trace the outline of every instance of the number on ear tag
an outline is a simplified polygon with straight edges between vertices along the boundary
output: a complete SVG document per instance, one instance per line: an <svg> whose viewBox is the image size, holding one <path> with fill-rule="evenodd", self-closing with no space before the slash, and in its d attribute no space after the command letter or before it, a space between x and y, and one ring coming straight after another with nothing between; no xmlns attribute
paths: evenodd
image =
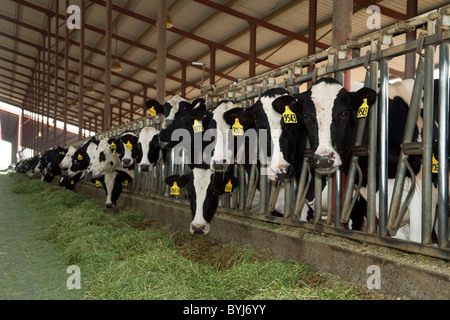
<svg viewBox="0 0 450 320"><path fill-rule="evenodd" d="M227 184L225 186L225 192L228 193L232 192L232 184L230 179Z"/></svg>
<svg viewBox="0 0 450 320"><path fill-rule="evenodd" d="M295 114L290 110L289 106L285 106L285 112L283 113L283 117L284 123L297 123L297 118Z"/></svg>
<svg viewBox="0 0 450 320"><path fill-rule="evenodd" d="M368 113L369 107L367 103L367 98L364 98L363 101L362 105L358 108L357 117L358 118L360 118L367 117Z"/></svg>
<svg viewBox="0 0 450 320"><path fill-rule="evenodd" d="M180 195L180 189L177 184L177 182L174 182L173 186L170 189L170 195Z"/></svg>
<svg viewBox="0 0 450 320"><path fill-rule="evenodd" d="M193 130L195 134L196 133L204 131L204 129L202 123L197 120L194 120Z"/></svg>
<svg viewBox="0 0 450 320"><path fill-rule="evenodd" d="M132 150L132 145L129 140L128 142L127 140L127 142L125 146L127 150Z"/></svg>
<svg viewBox="0 0 450 320"><path fill-rule="evenodd" d="M236 117L235 122L232 127L232 134L236 136L242 136L243 134L243 127L240 123L238 117L237 119Z"/></svg>
<svg viewBox="0 0 450 320"><path fill-rule="evenodd" d="M154 116L156 116L156 109L155 111L154 106L153 106L148 110L148 114Z"/></svg>

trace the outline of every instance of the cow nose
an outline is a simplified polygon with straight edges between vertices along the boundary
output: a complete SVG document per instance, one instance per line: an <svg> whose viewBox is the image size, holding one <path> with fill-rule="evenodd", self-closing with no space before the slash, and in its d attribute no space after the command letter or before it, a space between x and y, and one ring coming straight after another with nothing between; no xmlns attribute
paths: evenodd
<svg viewBox="0 0 450 320"><path fill-rule="evenodd" d="M335 155L332 151L332 153L327 154L323 154L317 155L316 153L313 157L313 163L315 167L320 168L329 168L333 166L335 157Z"/></svg>
<svg viewBox="0 0 450 320"><path fill-rule="evenodd" d="M143 172L147 172L149 171L149 167L151 166L145 164L141 164L140 167L140 171Z"/></svg>
<svg viewBox="0 0 450 320"><path fill-rule="evenodd" d="M226 160L225 159L223 160L214 160L213 163L213 169L216 171L225 171L228 166L228 164Z"/></svg>
<svg viewBox="0 0 450 320"><path fill-rule="evenodd" d="M123 164L123 165L127 166L131 164L131 159L124 159L122 160Z"/></svg>
<svg viewBox="0 0 450 320"><path fill-rule="evenodd" d="M291 178L293 175L292 169L291 166L287 166L287 167L281 169L277 171L275 171L275 176L276 180L282 180Z"/></svg>
<svg viewBox="0 0 450 320"><path fill-rule="evenodd" d="M204 228L207 226L203 225L191 225L191 233L196 234L202 234L202 235L204 234L206 229Z"/></svg>

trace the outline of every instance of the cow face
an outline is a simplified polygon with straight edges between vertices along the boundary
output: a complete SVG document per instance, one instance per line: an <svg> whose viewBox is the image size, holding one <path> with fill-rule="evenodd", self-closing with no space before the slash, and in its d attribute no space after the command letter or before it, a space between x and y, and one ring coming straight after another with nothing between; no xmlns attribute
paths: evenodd
<svg viewBox="0 0 450 320"><path fill-rule="evenodd" d="M237 107L230 101L225 101L222 108L220 104L213 112L213 118L216 122L217 132L216 142L213 155L211 161L211 169L218 171L226 170L229 164L234 162L241 164L250 163L249 157L255 149L253 148L257 143L256 130L248 131L255 128L255 117L252 108L245 109ZM248 142L246 139L248 136Z"/></svg>
<svg viewBox="0 0 450 320"><path fill-rule="evenodd" d="M302 123L305 127L310 141L311 148L314 154L310 165L320 173L325 174L333 172L341 165L348 166L351 155L351 150L356 131L357 115L359 107L363 104L365 98L368 106L373 104L376 98L376 92L368 88L362 88L356 92L349 92L343 88L341 84L333 79L324 78L315 83L307 92L296 95L300 105L299 117Z"/></svg>
<svg viewBox="0 0 450 320"><path fill-rule="evenodd" d="M138 138L137 134L132 131L125 131L118 140L116 153L118 154L121 161L122 165L127 167L133 165L136 158L137 158L138 154L137 142Z"/></svg>
<svg viewBox="0 0 450 320"><path fill-rule="evenodd" d="M161 148L159 144L159 136L158 138L159 131L152 127L145 127L140 131L137 146L138 153L137 157L136 162L139 163L139 168L140 172L149 172L156 163L160 156Z"/></svg>
<svg viewBox="0 0 450 320"><path fill-rule="evenodd" d="M99 141L93 137L90 139L77 149L72 156L72 165L70 166L68 174L71 176L75 175L77 172L86 170L90 165L96 151Z"/></svg>
<svg viewBox="0 0 450 320"><path fill-rule="evenodd" d="M290 95L288 91L278 88L267 90L252 108L254 108L259 132L260 145L260 158L262 162L268 165L268 174L270 180L283 179L293 176L293 171L290 166L290 162L295 160L288 158L288 150L286 150L286 143L283 143L284 139L289 139L285 135L289 132L282 128L294 127L298 126L298 120L296 115L300 106L294 97ZM298 140L304 137L297 137Z"/></svg>
<svg viewBox="0 0 450 320"><path fill-rule="evenodd" d="M190 232L193 234L207 234L210 230L210 223L217 209L220 195L224 193L227 186L227 192L231 192L234 188L238 186L238 180L230 174L215 174L211 169L195 168L187 175L177 175L171 176L166 179L166 183L172 188L182 188L186 186L190 202L190 206L193 219L190 225Z"/></svg>
<svg viewBox="0 0 450 320"><path fill-rule="evenodd" d="M66 170L69 169L72 164L72 158L77 149L72 146L70 146L65 154L63 159L60 163L59 166L62 170Z"/></svg>
<svg viewBox="0 0 450 320"><path fill-rule="evenodd" d="M120 166L120 161L119 157L117 153L117 145L120 140L111 138L111 139L104 138L100 141L98 145L92 161L88 169L88 172L93 178L103 175Z"/></svg>

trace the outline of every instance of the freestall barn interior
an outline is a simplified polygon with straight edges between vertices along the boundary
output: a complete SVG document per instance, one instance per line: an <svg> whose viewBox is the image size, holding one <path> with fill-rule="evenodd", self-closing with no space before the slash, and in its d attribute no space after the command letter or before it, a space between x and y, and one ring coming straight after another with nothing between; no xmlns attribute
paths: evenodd
<svg viewBox="0 0 450 320"><path fill-rule="evenodd" d="M40 0L36 1L16 0L4 3L0 9L0 51L0 66L2 73L0 88L0 101L19 107L23 113L18 126L18 118L1 111L1 126L4 139L39 153L51 147L75 142L77 139L63 128L55 130L53 119L80 127L78 139L83 138L85 132L101 132L145 116L144 102L149 98L164 102L176 93L190 100L209 90L224 88L237 81L266 73L303 58L396 23L445 6L448 1L424 0L378 1L354 0L241 1L175 0L68 1ZM389 71L392 79L413 77L417 53L391 60ZM417 39L419 32L415 30L393 39L398 43ZM360 69L351 71L351 81L364 82L364 72ZM304 73L313 69L314 65L304 67ZM351 56L353 50L347 49L347 59ZM122 68L114 69L117 63Z"/></svg>

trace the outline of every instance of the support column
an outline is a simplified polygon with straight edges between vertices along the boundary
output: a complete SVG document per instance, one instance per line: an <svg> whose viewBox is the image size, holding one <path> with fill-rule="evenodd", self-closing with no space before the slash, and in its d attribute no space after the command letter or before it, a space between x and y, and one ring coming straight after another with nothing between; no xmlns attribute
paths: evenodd
<svg viewBox="0 0 450 320"><path fill-rule="evenodd" d="M166 0L158 0L157 35L158 42L157 57L157 80L156 85L157 89L156 96L156 100L161 103L163 103L166 95L165 91L166 69L166 25L167 21Z"/></svg>
<svg viewBox="0 0 450 320"><path fill-rule="evenodd" d="M85 39L84 23L85 13L85 1L83 0L80 3L80 31L79 29L80 34L80 38L79 69L79 100L78 121L78 125L79 129L78 134L78 140L83 140L83 128L84 124L83 119L84 103L84 55L85 43L84 45Z"/></svg>
<svg viewBox="0 0 450 320"><path fill-rule="evenodd" d="M63 133L63 145L67 145L67 119L68 97L68 30L67 26L64 26L65 32L65 38L64 59L64 98L63 119L64 124ZM69 0L66 0L66 9L69 5ZM66 21L68 17L68 16L67 12L66 15Z"/></svg>
<svg viewBox="0 0 450 320"><path fill-rule="evenodd" d="M59 1L56 1L55 4L56 8L55 9L55 59L54 73L55 71L54 78L54 88L55 86L54 93L54 111L53 134L54 139L53 147L56 148L57 146L57 117L58 119L57 110L57 103L58 93L57 95L58 87L58 77L59 65L58 61L59 57L59 45L58 47L59 39L58 40L59 32L59 24L58 26L59 20Z"/></svg>
<svg viewBox="0 0 450 320"><path fill-rule="evenodd" d="M181 92L181 96L184 97L186 96L186 73L187 65L184 63L182 63L182 75Z"/></svg>
<svg viewBox="0 0 450 320"><path fill-rule="evenodd" d="M105 53L105 88L104 99L105 103L104 107L103 126L103 130L107 130L111 128L111 81L111 52L112 34L111 30L112 26L112 0L106 0L106 23L105 38L106 42Z"/></svg>
<svg viewBox="0 0 450 320"><path fill-rule="evenodd" d="M334 0L333 3L333 16L332 27L333 31L332 44L333 47L346 44L348 39L351 39L352 35L352 26L353 4L353 0ZM348 91L350 84L350 69L344 73L344 78L343 85ZM351 52L347 52L347 59L351 59Z"/></svg>
<svg viewBox="0 0 450 320"><path fill-rule="evenodd" d="M210 85L214 85L215 83L215 74L216 66L215 68L216 60L216 49L214 46L210 46Z"/></svg>
<svg viewBox="0 0 450 320"><path fill-rule="evenodd" d="M310 56L316 53L316 35L317 13L317 0L310 0L309 3L309 12L308 43L308 56ZM308 73L313 72L315 67L314 65L310 65L309 67L308 65ZM308 81L308 88L310 88L312 83Z"/></svg>

